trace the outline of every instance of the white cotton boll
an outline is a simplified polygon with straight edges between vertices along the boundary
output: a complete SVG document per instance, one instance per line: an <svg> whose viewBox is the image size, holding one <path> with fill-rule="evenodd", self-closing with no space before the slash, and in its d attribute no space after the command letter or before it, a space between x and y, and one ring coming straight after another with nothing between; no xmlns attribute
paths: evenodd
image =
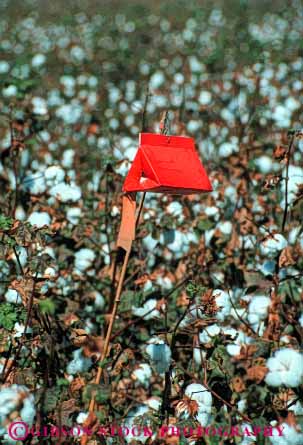
<svg viewBox="0 0 303 445"><path fill-rule="evenodd" d="M269 439L272 445L301 445L303 442L303 435L302 430L298 425L295 429L295 427L287 424L288 423L283 423L279 425L280 432L282 429L282 435L283 436L279 435L279 432L277 428L273 428L273 435L269 437Z"/></svg>
<svg viewBox="0 0 303 445"><path fill-rule="evenodd" d="M245 411L247 407L247 400L245 399L243 399L237 402L237 406L238 410L242 413L245 412Z"/></svg>
<svg viewBox="0 0 303 445"><path fill-rule="evenodd" d="M137 151L137 147L130 147L126 149L124 153L124 158L132 162L135 156Z"/></svg>
<svg viewBox="0 0 303 445"><path fill-rule="evenodd" d="M72 375L76 375L76 374L88 371L88 370L92 365L92 361L90 358L84 357L82 353L82 349L81 348L74 351L73 352L73 359L67 366L67 373Z"/></svg>
<svg viewBox="0 0 303 445"><path fill-rule="evenodd" d="M94 300L94 306L100 310L102 310L105 306L105 300L103 296L100 292L96 291L92 291L90 294L90 298L91 296Z"/></svg>
<svg viewBox="0 0 303 445"><path fill-rule="evenodd" d="M261 172L261 173L266 174L270 173L273 169L273 162L271 158L268 156L264 155L254 160L254 162L257 167Z"/></svg>
<svg viewBox="0 0 303 445"><path fill-rule="evenodd" d="M3 74L8 72L10 68L10 66L8 62L1 60L0 63L0 74Z"/></svg>
<svg viewBox="0 0 303 445"><path fill-rule="evenodd" d="M26 214L22 206L20 205L18 205L15 212L15 218L19 220L24 221L26 218Z"/></svg>
<svg viewBox="0 0 303 445"><path fill-rule="evenodd" d="M211 412L212 400L212 396L210 392L203 385L195 383L191 383L193 384L188 385L185 390L185 395L190 398L190 399L195 401L200 405L205 407L205 411L207 412Z"/></svg>
<svg viewBox="0 0 303 445"><path fill-rule="evenodd" d="M199 101L201 105L207 105L211 102L212 98L212 96L210 92L206 91L202 91L199 96L198 101Z"/></svg>
<svg viewBox="0 0 303 445"><path fill-rule="evenodd" d="M262 242L260 246L261 254L270 258L275 256L282 250L286 247L288 243L287 242L283 235L279 234L275 234L269 237L268 237Z"/></svg>
<svg viewBox="0 0 303 445"><path fill-rule="evenodd" d="M132 373L132 378L140 383L145 386L149 386L151 377L152 375L152 370L149 364L145 363L141 363Z"/></svg>
<svg viewBox="0 0 303 445"><path fill-rule="evenodd" d="M142 241L145 248L146 247L149 251L153 251L159 242L160 241L155 239L149 234L148 236L144 237Z"/></svg>
<svg viewBox="0 0 303 445"><path fill-rule="evenodd" d="M236 356L240 354L241 349L242 345L252 344L254 340L250 337L247 336L244 332L240 331L236 331L232 329L227 330L223 329L224 334L227 335L237 336L233 341L233 343L228 344L226 347L228 354L232 356Z"/></svg>
<svg viewBox="0 0 303 445"><path fill-rule="evenodd" d="M268 314L268 309L271 301L269 297L267 296L254 296L251 300L248 307L248 321L252 324L258 324L261 320L265 320Z"/></svg>
<svg viewBox="0 0 303 445"><path fill-rule="evenodd" d="M200 343L204 343L203 344L211 342L214 337L220 334L221 330L221 329L217 324L213 324L204 329L199 335L199 339Z"/></svg>
<svg viewBox="0 0 303 445"><path fill-rule="evenodd" d="M183 207L180 202L174 201L168 205L166 209L168 213L176 217L178 217L178 219L181 223L184 219L183 210Z"/></svg>
<svg viewBox="0 0 303 445"><path fill-rule="evenodd" d="M33 111L34 113L39 115L43 115L47 114L48 110L47 109L47 104L46 100L40 97L36 97L32 98Z"/></svg>
<svg viewBox="0 0 303 445"><path fill-rule="evenodd" d="M94 261L96 256L93 250L87 248L83 248L76 252L75 255L75 268L82 272L90 268L92 265Z"/></svg>
<svg viewBox="0 0 303 445"><path fill-rule="evenodd" d="M0 420L1 424L0 429L0 434L4 436L5 443L16 443L16 441L10 441L8 434L5 434L6 430L3 426L12 422L10 417L13 412L19 411L20 416L20 420L26 423L30 427L33 425L34 419L36 413L34 396L32 395L27 387L22 385L13 384L13 385L2 387L0 390L0 398L1 402L0 411ZM18 428L18 434L21 436L23 432L20 424L20 428Z"/></svg>
<svg viewBox="0 0 303 445"><path fill-rule="evenodd" d="M49 194L57 199L62 202L67 202L69 201L76 202L80 199L82 194L80 189L77 185L73 184L60 183L60 184L54 186L49 190Z"/></svg>
<svg viewBox="0 0 303 445"><path fill-rule="evenodd" d="M278 126L282 128L286 128L290 127L291 122L290 117L291 119L291 111L286 107L282 105L278 105L274 110L272 114L272 117L275 122Z"/></svg>
<svg viewBox="0 0 303 445"><path fill-rule="evenodd" d="M45 170L45 175L46 183L49 187L54 186L63 182L65 176L65 172L64 171L60 166L52 165Z"/></svg>
<svg viewBox="0 0 303 445"><path fill-rule="evenodd" d="M295 244L298 237L300 233L301 227L299 226L296 227L290 230L288 238L289 243L291 244Z"/></svg>
<svg viewBox="0 0 303 445"><path fill-rule="evenodd" d="M150 88L152 89L156 89L160 87L165 81L165 77L162 71L157 71L151 76L150 81Z"/></svg>
<svg viewBox="0 0 303 445"><path fill-rule="evenodd" d="M169 290L171 289L173 285L172 282L169 277L166 277L158 276L156 280L156 282L159 286L165 290Z"/></svg>
<svg viewBox="0 0 303 445"><path fill-rule="evenodd" d="M69 104L65 104L56 109L56 116L60 118L66 122L64 123L71 124L75 124L80 118L82 114L83 109L81 105L78 103L73 103Z"/></svg>
<svg viewBox="0 0 303 445"><path fill-rule="evenodd" d="M288 97L285 102L285 105L291 112L296 110L300 108L301 104L300 101L296 100L294 97Z"/></svg>
<svg viewBox="0 0 303 445"><path fill-rule="evenodd" d="M302 384L303 378L303 354L290 348L285 348L279 350L274 353L274 355L267 360L266 365L269 370L268 374L266 376L265 381L268 385L273 386L281 386L282 384L288 387L296 387Z"/></svg>
<svg viewBox="0 0 303 445"><path fill-rule="evenodd" d="M89 413L85 412L80 412L77 417L76 419L76 423L81 425L82 424L85 422L88 417Z"/></svg>
<svg viewBox="0 0 303 445"><path fill-rule="evenodd" d="M16 290L12 289L8 289L4 296L6 301L9 303L21 304L22 302L21 296L20 295Z"/></svg>
<svg viewBox="0 0 303 445"><path fill-rule="evenodd" d="M219 222L216 227L218 229L222 232L223 235L230 235L232 232L232 223L230 221L227 221L223 222Z"/></svg>
<svg viewBox="0 0 303 445"><path fill-rule="evenodd" d="M161 339L157 337L153 337L149 342L148 346L146 348L146 352L150 358L151 361L156 370L160 375L168 371L171 361L171 351L169 346Z"/></svg>
<svg viewBox="0 0 303 445"><path fill-rule="evenodd" d="M291 203L296 199L296 195L299 190L299 188L303 183L303 169L300 167L292 165L289 165L288 178L289 176L288 183L288 202ZM284 196L285 192L285 180L281 181L281 191L283 195ZM286 175L286 168L284 168L283 171L283 176L285 179ZM284 207L284 197L283 199L280 206Z"/></svg>
<svg viewBox="0 0 303 445"><path fill-rule="evenodd" d="M214 217L215 220L218 221L220 215L219 214L219 209L217 207L213 206L209 206L205 208L204 211L205 214L210 217Z"/></svg>
<svg viewBox="0 0 303 445"><path fill-rule="evenodd" d="M194 383L187 386L185 390L185 395L191 399L197 402L198 406L198 411L196 415L200 425L205 426L209 423L210 416L212 404L212 396L210 392L203 385Z"/></svg>
<svg viewBox="0 0 303 445"><path fill-rule="evenodd" d="M32 59L31 63L34 68L37 68L41 66L45 63L46 59L46 56L44 54L38 53Z"/></svg>
<svg viewBox="0 0 303 445"><path fill-rule="evenodd" d="M4 97L12 97L17 95L18 90L16 86L14 85L10 85L2 89L2 93Z"/></svg>
<svg viewBox="0 0 303 445"><path fill-rule="evenodd" d="M229 156L238 151L238 146L234 143L226 142L222 144L221 144L219 148L219 156L223 158L229 157Z"/></svg>
<svg viewBox="0 0 303 445"><path fill-rule="evenodd" d="M51 219L50 215L46 212L37 212L37 211L31 213L27 220L30 224L39 228L41 228L45 226L49 226L51 223Z"/></svg>
<svg viewBox="0 0 303 445"><path fill-rule="evenodd" d="M303 327L303 312L300 316L298 321L299 321L301 327Z"/></svg>
<svg viewBox="0 0 303 445"><path fill-rule="evenodd" d="M215 289L212 295L215 296L216 304L219 309L217 313L216 314L216 318L221 321L222 321L227 317L230 315L231 307L230 297L228 293L220 289Z"/></svg>
<svg viewBox="0 0 303 445"><path fill-rule="evenodd" d="M208 247L210 244L210 243L215 231L215 229L209 229L204 232L205 241L205 245Z"/></svg>
<svg viewBox="0 0 303 445"><path fill-rule="evenodd" d="M193 357L194 361L197 365L201 365L205 359L206 357L206 351L202 350L201 347L194 347L193 350Z"/></svg>
<svg viewBox="0 0 303 445"><path fill-rule="evenodd" d="M35 172L37 173L27 175L23 181L23 184L24 188L34 195L38 195L44 193L46 189L46 185L45 181L44 176L41 172Z"/></svg>
<svg viewBox="0 0 303 445"><path fill-rule="evenodd" d="M22 267L23 267L26 265L28 256L26 248L25 248L21 246L16 246L16 251L18 255L19 259L19 261ZM14 254L13 259L16 264L18 264L18 262Z"/></svg>
<svg viewBox="0 0 303 445"><path fill-rule="evenodd" d="M147 400L144 405L140 405L129 411L124 422L124 426L130 429L131 430L137 422L136 419L137 417L142 416L147 413L152 409L147 403ZM135 441L144 444L151 437L145 434L143 428L140 429L138 436L136 432ZM125 442L128 443L133 442L134 438L131 434L124 437ZM155 439L155 432L152 437L152 439ZM146 425L150 426L149 420Z"/></svg>
<svg viewBox="0 0 303 445"><path fill-rule="evenodd" d="M62 161L63 168L64 167L66 168L70 168L74 165L73 164L75 153L74 149L68 149L63 152Z"/></svg>
<svg viewBox="0 0 303 445"><path fill-rule="evenodd" d="M289 411L293 411L296 416L302 416L303 414L303 406L301 402L299 401L296 402L296 403L288 408Z"/></svg>
<svg viewBox="0 0 303 445"><path fill-rule="evenodd" d="M160 312L156 308L158 303L156 299L150 299L146 301L142 307L138 307L132 306L132 313L136 316L144 318L145 320L149 320L160 317Z"/></svg>
<svg viewBox="0 0 303 445"><path fill-rule="evenodd" d="M273 261L268 260L258 265L257 264L257 269L261 271L262 274L266 276L268 275L272 275L275 273L276 263Z"/></svg>
<svg viewBox="0 0 303 445"><path fill-rule="evenodd" d="M78 207L71 207L67 209L66 213L66 217L69 222L74 225L77 225L82 215L82 210Z"/></svg>
<svg viewBox="0 0 303 445"><path fill-rule="evenodd" d="M14 326L14 330L16 333L14 334L14 338L19 338L23 336L25 334L32 333L32 327L31 329L28 325L25 333L25 325L21 324L18 322L16 322Z"/></svg>

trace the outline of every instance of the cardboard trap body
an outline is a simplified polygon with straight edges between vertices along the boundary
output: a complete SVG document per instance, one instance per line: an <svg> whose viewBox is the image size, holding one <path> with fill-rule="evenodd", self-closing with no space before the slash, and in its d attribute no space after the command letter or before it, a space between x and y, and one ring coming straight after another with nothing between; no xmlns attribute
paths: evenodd
<svg viewBox="0 0 303 445"><path fill-rule="evenodd" d="M212 186L195 148L195 144L192 138L186 137L147 133L141 133L139 137L139 147L133 162L123 185L123 192L127 193L132 192L146 191L174 194L189 194L207 192L212 191Z"/></svg>

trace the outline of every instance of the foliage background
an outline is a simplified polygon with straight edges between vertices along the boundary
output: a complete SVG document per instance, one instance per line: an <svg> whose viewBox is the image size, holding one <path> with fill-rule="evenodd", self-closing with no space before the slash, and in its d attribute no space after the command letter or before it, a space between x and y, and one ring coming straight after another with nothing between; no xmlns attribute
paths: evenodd
<svg viewBox="0 0 303 445"><path fill-rule="evenodd" d="M2 385L0 395L0 416L4 443L12 443L5 434L8 423L20 417L35 426L81 423L85 419L92 390L97 391L99 421L103 424L145 412L143 420L158 423L161 409L172 424L195 422L198 408L205 414L208 408L202 400L196 406L184 395L190 383L204 384L212 395L211 412L206 413L209 424L284 424L288 435L283 443L277 438L258 438L258 444L302 443L302 353L302 228L302 70L303 66L302 27L303 10L301 1L153 1L0 1L0 45L1 233L0 308ZM112 269L116 258L115 241L120 221L121 185L134 155L143 120L144 103L147 129L158 132L162 112L169 110L171 133L193 136L215 189L209 195L185 197L148 195L130 262L123 297L102 385L96 389L93 384L116 283ZM164 353L146 348L151 341L168 345ZM221 444L252 443L243 438L218 439ZM49 443L49 438L28 437L28 443ZM164 397L165 376L160 367L171 384L169 397ZM282 350L280 366L268 360ZM209 325L215 333L205 339ZM108 443L121 443L120 439L106 439ZM209 443L207 436L196 443Z"/></svg>

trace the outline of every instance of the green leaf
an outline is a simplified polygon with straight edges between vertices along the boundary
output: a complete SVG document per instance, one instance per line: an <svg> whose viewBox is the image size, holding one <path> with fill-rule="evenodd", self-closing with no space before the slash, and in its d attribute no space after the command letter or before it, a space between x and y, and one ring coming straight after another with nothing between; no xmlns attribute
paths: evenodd
<svg viewBox="0 0 303 445"><path fill-rule="evenodd" d="M17 314L16 309L14 305L10 303L2 303L0 307L0 327L1 327L10 331L13 329L15 324L17 320Z"/></svg>
<svg viewBox="0 0 303 445"><path fill-rule="evenodd" d="M10 229L12 227L13 223L13 219L9 217L3 216L5 215L0 215L0 230L6 231Z"/></svg>
<svg viewBox="0 0 303 445"><path fill-rule="evenodd" d="M45 314L49 314L53 315L55 313L56 307L55 303L49 298L47 298L47 299L39 301L39 305L41 312Z"/></svg>

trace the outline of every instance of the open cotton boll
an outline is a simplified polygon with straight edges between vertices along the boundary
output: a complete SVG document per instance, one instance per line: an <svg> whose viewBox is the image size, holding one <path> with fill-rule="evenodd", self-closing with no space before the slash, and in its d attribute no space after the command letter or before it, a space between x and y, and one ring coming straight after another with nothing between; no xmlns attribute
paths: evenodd
<svg viewBox="0 0 303 445"><path fill-rule="evenodd" d="M26 214L22 206L20 205L18 205L15 212L15 218L19 220L24 221L26 218Z"/></svg>
<svg viewBox="0 0 303 445"><path fill-rule="evenodd" d="M46 190L46 185L44 176L41 172L37 172L35 173L31 173L26 176L23 181L23 185L24 189L31 193L33 195L38 195L44 193Z"/></svg>
<svg viewBox="0 0 303 445"><path fill-rule="evenodd" d="M202 350L202 348L200 347L194 347L193 350L193 358L194 362L198 365L201 365L205 359L206 357L206 351Z"/></svg>
<svg viewBox="0 0 303 445"><path fill-rule="evenodd" d="M198 405L198 411L195 416L201 426L205 426L209 423L212 404L212 396L210 392L201 384L194 383L187 386L185 390L185 396L189 397L192 400L196 401Z"/></svg>
<svg viewBox="0 0 303 445"><path fill-rule="evenodd" d="M289 244L287 242L283 235L282 235L278 233L276 234L272 234L274 235L268 237L261 243L260 248L262 255L266 256L271 258L275 256Z"/></svg>
<svg viewBox="0 0 303 445"><path fill-rule="evenodd" d="M12 289L8 289L6 293L5 294L5 300L10 303L19 304L23 303L20 295L16 290Z"/></svg>
<svg viewBox="0 0 303 445"><path fill-rule="evenodd" d="M284 385L288 387L296 387L303 383L303 354L290 348L284 348L275 352L274 355L267 360L266 365L269 370L268 374L266 376L265 381L268 385L273 386L279 386Z"/></svg>
<svg viewBox="0 0 303 445"><path fill-rule="evenodd" d="M134 439L140 443L144 443L151 438L155 440L156 432L151 436L144 434L143 426L139 430L141 423L136 418L143 416L148 413L155 414L155 411L158 411L161 402L154 398L151 398L145 401L145 403L140 405L129 411L124 421L124 425L130 429L138 425L138 428L136 428L136 435L134 438L131 434L124 437L124 440L128 443L132 442ZM146 420L143 425L145 426L150 426L150 420Z"/></svg>
<svg viewBox="0 0 303 445"><path fill-rule="evenodd" d="M267 260L262 263L257 265L257 269L261 271L261 273L265 275L265 276L269 275L273 275L275 272L276 267L276 263L274 261L270 260Z"/></svg>
<svg viewBox="0 0 303 445"><path fill-rule="evenodd" d="M142 241L144 246L150 251L153 251L159 242L159 240L155 239L154 239L150 234L145 237L144 237Z"/></svg>
<svg viewBox="0 0 303 445"><path fill-rule="evenodd" d="M16 414L20 416L20 420L26 423L30 427L33 425L34 419L36 413L34 396L32 395L27 387L22 385L13 384L9 386L3 386L0 390L0 435L4 437L4 443L17 443L13 440L9 441L10 437L7 433L7 426L12 420L11 416L14 412L14 419L16 419ZM21 429L22 425L18 429L18 434L21 436L23 432Z"/></svg>
<svg viewBox="0 0 303 445"><path fill-rule="evenodd" d="M288 176L288 202L291 203L296 199L296 195L299 190L299 188L303 183L303 170L301 167L293 165L289 165ZM281 191L283 195L283 199L281 203L281 207L284 207L285 183L286 184L285 180L284 180L282 181L281 182ZM284 178L286 177L286 168L284 168L282 173Z"/></svg>
<svg viewBox="0 0 303 445"><path fill-rule="evenodd" d="M279 425L280 432L282 429L282 436L280 436L278 431L277 428L273 428L273 432L272 436L269 436L269 439L272 445L302 445L303 441L303 433L301 428L297 425L296 427L286 424L288 423L283 423Z"/></svg>
<svg viewBox="0 0 303 445"><path fill-rule="evenodd" d="M44 54L38 53L39 54L35 54L35 55L32 59L31 63L34 68L38 68L44 64L46 60L46 56Z"/></svg>
<svg viewBox="0 0 303 445"><path fill-rule="evenodd" d="M211 295L215 296L216 304L219 309L217 313L216 314L216 318L221 321L222 321L227 317L230 315L231 309L232 306L230 301L230 297L228 293L220 289L215 289Z"/></svg>
<svg viewBox="0 0 303 445"><path fill-rule="evenodd" d="M73 359L67 366L67 373L71 375L75 375L79 373L86 372L92 365L92 360L89 358L83 356L82 352L82 348L81 348L74 351L73 352Z"/></svg>
<svg viewBox="0 0 303 445"><path fill-rule="evenodd" d="M269 156L264 155L254 160L254 162L257 167L261 172L261 173L266 174L270 173L273 169L274 164L272 160Z"/></svg>
<svg viewBox="0 0 303 445"><path fill-rule="evenodd" d="M65 172L64 171L60 166L52 165L45 170L45 174L46 184L51 187L61 183L62 182L63 182L65 176Z"/></svg>
<svg viewBox="0 0 303 445"><path fill-rule="evenodd" d="M298 320L301 327L303 327L303 313L302 313L299 318L299 320Z"/></svg>
<svg viewBox="0 0 303 445"><path fill-rule="evenodd" d="M170 348L163 340L158 337L154 337L149 340L149 344L146 348L146 352L150 358L152 364L155 368L158 373L161 374L165 373L169 368L171 361L171 352Z"/></svg>
<svg viewBox="0 0 303 445"><path fill-rule="evenodd" d="M93 291L88 295L94 299L94 303L95 307L101 310L105 307L105 300L103 296L100 292L96 291Z"/></svg>
<svg viewBox="0 0 303 445"><path fill-rule="evenodd" d="M49 193L52 196L56 198L60 201L62 202L66 202L70 201L74 202L78 202L82 195L81 190L77 185L73 184L60 183L50 188Z"/></svg>
<svg viewBox="0 0 303 445"><path fill-rule="evenodd" d="M75 255L75 268L82 272L90 268L92 265L94 261L96 256L93 250L87 248L83 248L76 252Z"/></svg>
<svg viewBox="0 0 303 445"><path fill-rule="evenodd" d="M138 307L132 306L132 313L136 316L144 318L145 320L149 320L160 317L160 313L156 307L157 307L158 301L155 299L150 299L146 301L142 307Z"/></svg>
<svg viewBox="0 0 303 445"><path fill-rule="evenodd" d="M16 322L14 326L14 332L15 330L14 338L19 338L23 336L24 333L28 334L33 332L32 327L31 329L28 325L25 333L25 325L21 324L18 322Z"/></svg>
<svg viewBox="0 0 303 445"><path fill-rule="evenodd" d="M234 356L240 355L241 347L244 345L250 344L254 342L254 339L248 336L242 331L236 331L232 328L230 329L222 329L224 334L233 336L237 335L237 336L233 341L233 342L227 345L226 349L229 355Z"/></svg>
<svg viewBox="0 0 303 445"><path fill-rule="evenodd" d="M168 205L166 209L168 213L176 217L178 217L178 219L181 223L184 219L183 210L183 206L177 201L173 201Z"/></svg>
<svg viewBox="0 0 303 445"><path fill-rule="evenodd" d="M81 425L82 424L85 422L88 417L89 413L87 412L80 412L77 417L76 419L76 423Z"/></svg>
<svg viewBox="0 0 303 445"><path fill-rule="evenodd" d="M150 382L150 379L152 375L152 370L149 364L145 363L141 363L132 373L132 378L140 383L145 386L149 386Z"/></svg>
<svg viewBox="0 0 303 445"><path fill-rule="evenodd" d="M271 301L269 297L267 296L254 296L251 300L248 307L248 320L250 323L254 325L258 325L261 320L265 320L267 316L268 312L268 309Z"/></svg>
<svg viewBox="0 0 303 445"><path fill-rule="evenodd" d="M221 329L217 324L213 324L204 329L199 335L199 342L205 344L211 342L214 337L220 334L221 330Z"/></svg>
<svg viewBox="0 0 303 445"><path fill-rule="evenodd" d="M16 252L18 256L19 260L20 263L23 268L26 265L28 256L26 248L25 248L21 246L16 246ZM13 255L13 259L16 264L18 265L18 263L17 259L15 255Z"/></svg>
<svg viewBox="0 0 303 445"><path fill-rule="evenodd" d="M27 220L30 224L39 228L46 226L49 226L51 222L51 218L50 215L46 212L38 212L36 211L31 213Z"/></svg>
<svg viewBox="0 0 303 445"><path fill-rule="evenodd" d="M227 221L223 222L219 222L216 227L218 229L222 232L223 235L230 235L232 231L232 223L230 221Z"/></svg>
<svg viewBox="0 0 303 445"><path fill-rule="evenodd" d="M66 213L66 217L69 222L74 225L77 225L79 222L80 218L82 214L82 210L78 207L71 207L67 209Z"/></svg>
<svg viewBox="0 0 303 445"><path fill-rule="evenodd" d="M33 97L31 102L32 102L33 107L33 111L34 113L39 115L43 115L47 114L48 110L47 109L47 104L46 100L40 97Z"/></svg>

